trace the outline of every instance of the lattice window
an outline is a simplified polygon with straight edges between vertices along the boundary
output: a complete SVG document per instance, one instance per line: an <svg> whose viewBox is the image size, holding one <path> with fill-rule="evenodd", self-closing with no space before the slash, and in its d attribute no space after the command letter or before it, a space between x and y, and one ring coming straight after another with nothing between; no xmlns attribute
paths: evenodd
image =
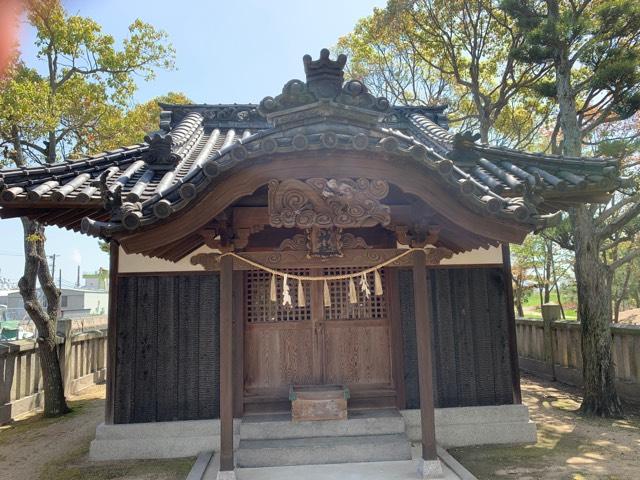
<svg viewBox="0 0 640 480"><path fill-rule="evenodd" d="M371 293L369 300L360 289L360 282L358 277L354 278L358 302L352 305L349 301L349 281L347 280L328 282L331 298L331 305L325 308L325 320L377 319L386 318L386 304L385 295L377 296L374 295L374 273L367 274L367 279ZM360 271L363 267L334 267L324 269L324 275L337 275L348 274ZM382 280L384 285L384 270L380 270Z"/></svg>
<svg viewBox="0 0 640 480"><path fill-rule="evenodd" d="M270 299L270 290L271 274L260 270L250 270L245 273L247 318L247 323L268 323L311 320L311 282L303 282L303 287L305 292L306 306L298 307L297 288L297 280L289 279L288 282L293 306L282 306L282 277L276 277L277 301L273 303ZM286 269L286 273L309 276L309 269Z"/></svg>

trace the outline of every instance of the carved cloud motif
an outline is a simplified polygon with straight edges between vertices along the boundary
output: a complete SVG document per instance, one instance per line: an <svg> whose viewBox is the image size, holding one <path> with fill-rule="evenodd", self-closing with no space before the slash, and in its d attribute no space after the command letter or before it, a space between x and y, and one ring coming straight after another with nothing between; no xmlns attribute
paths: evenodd
<svg viewBox="0 0 640 480"><path fill-rule="evenodd" d="M347 178L337 179L312 178L305 181L289 179L283 181L273 180L269 182L269 208L270 224L274 227L294 228L329 227L348 228L371 227L379 224L386 227L390 222L390 208L380 202L389 194L389 184L383 180L372 180L364 178L354 179Z"/></svg>

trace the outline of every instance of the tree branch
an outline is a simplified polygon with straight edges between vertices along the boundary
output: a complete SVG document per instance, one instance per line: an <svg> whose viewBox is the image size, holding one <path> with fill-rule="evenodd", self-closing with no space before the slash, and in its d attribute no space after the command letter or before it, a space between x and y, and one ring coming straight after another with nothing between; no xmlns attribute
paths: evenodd
<svg viewBox="0 0 640 480"><path fill-rule="evenodd" d="M629 262L638 257L640 257L640 248L637 248L630 251L625 255L607 266L611 272L615 271L618 268L628 262Z"/></svg>

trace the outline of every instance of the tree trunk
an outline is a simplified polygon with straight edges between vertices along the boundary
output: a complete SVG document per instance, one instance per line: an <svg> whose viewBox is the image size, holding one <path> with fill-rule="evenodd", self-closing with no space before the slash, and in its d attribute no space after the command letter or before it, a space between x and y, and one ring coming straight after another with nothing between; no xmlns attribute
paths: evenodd
<svg viewBox="0 0 640 480"><path fill-rule="evenodd" d="M612 339L610 329L611 313L611 274L607 266L602 263L598 254L600 243L595 232L595 226L588 208L583 205L570 211L575 238L576 256L575 269L578 299L578 313L582 327L581 343L582 348L584 396L580 410L586 414L604 417L622 417L622 405L616 392L614 368L612 357Z"/></svg>
<svg viewBox="0 0 640 480"><path fill-rule="evenodd" d="M46 253L44 247L44 227L37 222L26 218L22 218L24 233L25 266L23 275L19 282L19 287L24 303L25 309L36 326L38 334L37 341L44 388L44 414L49 417L62 415L69 412L64 393L64 388L56 344L56 324L60 294L51 276L46 259ZM47 307L46 312L37 298L36 289L36 279L38 279L47 300Z"/></svg>
<svg viewBox="0 0 640 480"><path fill-rule="evenodd" d="M622 413L622 406L616 391L614 369L612 361L612 339L610 330L612 289L610 269L603 263L599 255L601 242L597 235L593 215L587 205L582 205L571 210L570 215L575 247L575 268L578 302L578 317L582 325L581 342L582 346L584 397L580 409L585 414L606 417L620 417ZM560 126L562 134L562 150L565 156L580 156L582 147L582 134L578 120L575 95L571 81L572 69L566 44L557 49L554 63ZM550 7L549 15L557 21L559 17L558 2L549 2Z"/></svg>
<svg viewBox="0 0 640 480"><path fill-rule="evenodd" d="M561 295L559 287L559 282L555 266L555 260L552 254L551 260L551 264L554 284L558 304L560 308L562 320L566 320L566 316L563 305L561 299Z"/></svg>
<svg viewBox="0 0 640 480"><path fill-rule="evenodd" d="M545 259L544 274L545 278L544 293L544 303L549 303L550 299L552 286L551 282L553 253L551 240L545 240Z"/></svg>
<svg viewBox="0 0 640 480"><path fill-rule="evenodd" d="M625 270L623 285L618 293L614 303L614 323L618 323L621 306L627 294L627 292L631 274L631 263L628 263Z"/></svg>
<svg viewBox="0 0 640 480"><path fill-rule="evenodd" d="M515 304L517 311L518 317L524 317L523 307L522 303L523 293L524 288L523 287L523 283L521 279L517 277L512 274L512 281L515 286L514 291L514 296Z"/></svg>

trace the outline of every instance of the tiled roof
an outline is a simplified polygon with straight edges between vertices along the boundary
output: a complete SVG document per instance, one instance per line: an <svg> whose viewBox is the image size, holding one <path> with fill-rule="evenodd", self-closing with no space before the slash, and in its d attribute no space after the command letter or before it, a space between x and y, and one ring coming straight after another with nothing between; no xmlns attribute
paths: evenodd
<svg viewBox="0 0 640 480"><path fill-rule="evenodd" d="M42 167L0 170L0 217L18 216L21 208L40 209L39 220L107 238L117 232L130 232L165 219L189 205L202 190L215 183L222 172L261 156L297 151L326 149L364 151L407 159L427 169L443 183L461 203L480 215L491 215L535 229L546 225L558 209L572 203L604 198L621 184L617 161L605 159L572 158L528 153L480 144L469 135L448 133L443 107L390 107L385 99L373 97L359 81L344 83L336 77L328 84L332 92L326 93L327 86L296 80L287 83L280 96L264 98L260 105L243 104L223 105L163 105L160 121L161 130L148 135L143 143L94 155L84 159Z"/></svg>

